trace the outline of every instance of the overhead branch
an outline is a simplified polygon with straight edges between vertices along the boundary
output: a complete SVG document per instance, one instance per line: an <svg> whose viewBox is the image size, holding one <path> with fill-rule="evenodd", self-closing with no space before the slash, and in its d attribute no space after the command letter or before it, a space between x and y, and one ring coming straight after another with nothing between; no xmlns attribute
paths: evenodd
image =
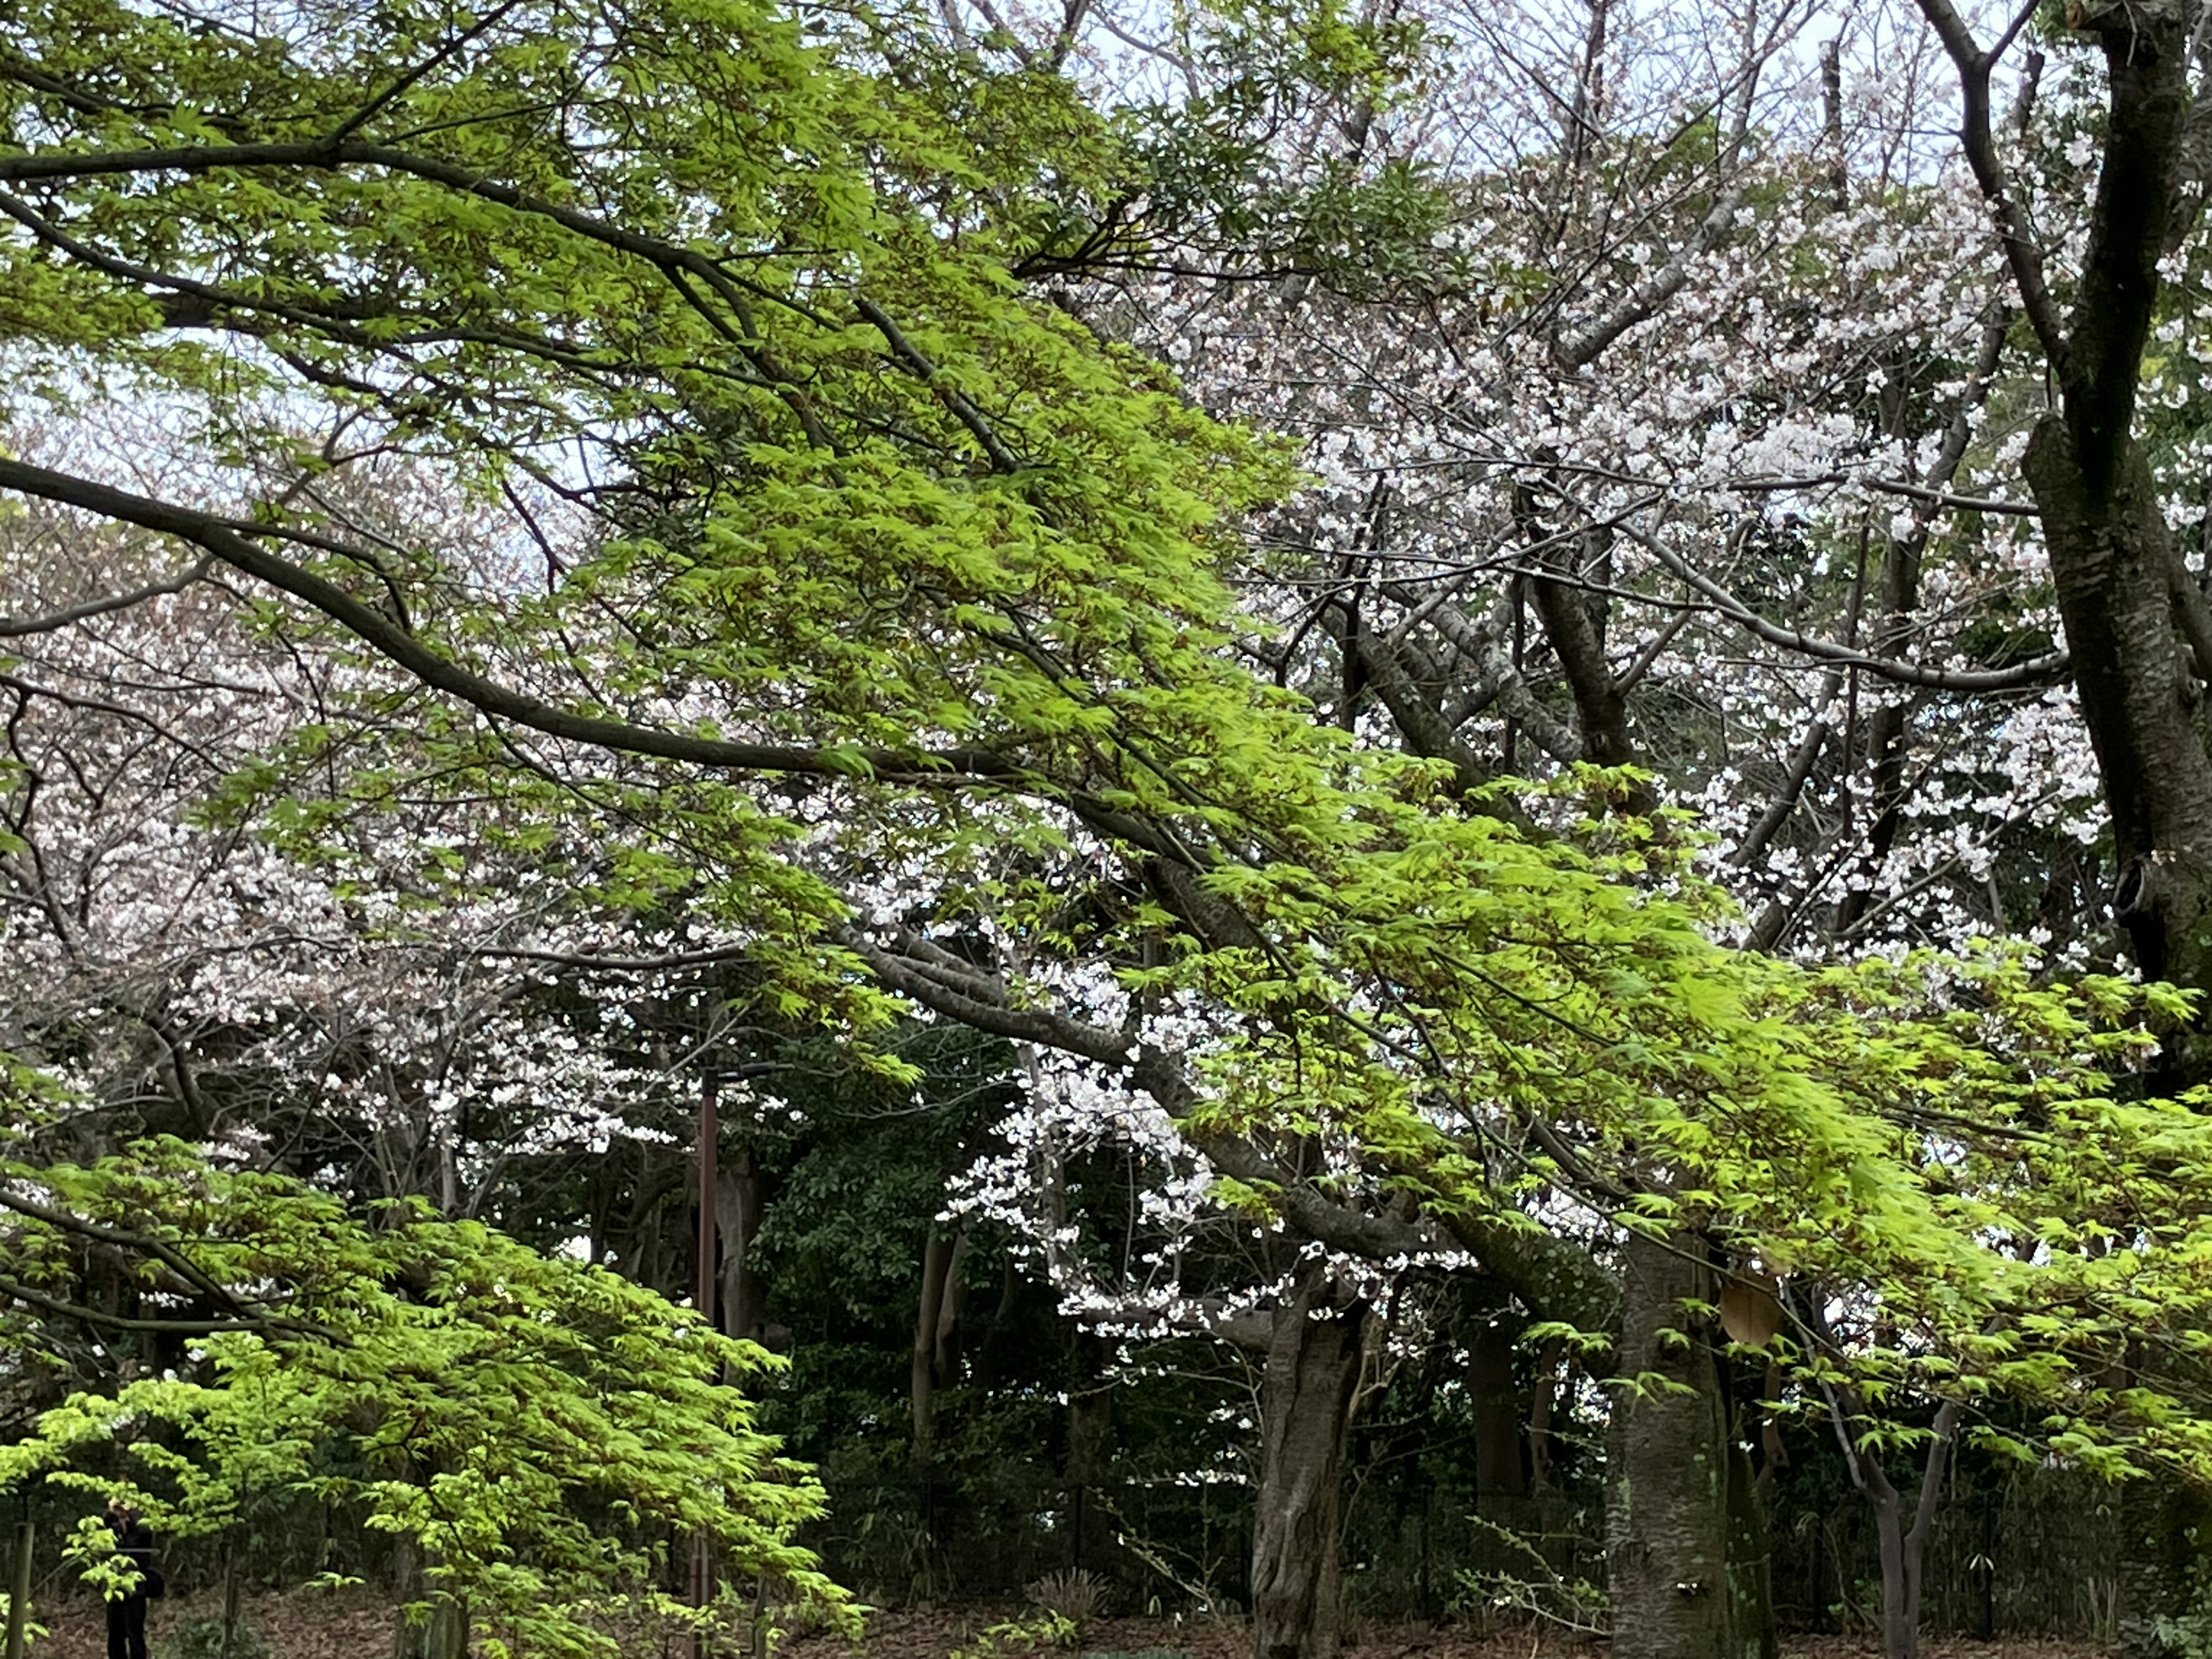
<svg viewBox="0 0 2212 1659"><path fill-rule="evenodd" d="M1844 671L1832 668L1826 676L1814 702L1817 711L1785 768L1784 776L1765 811L1741 842L1729 855L1726 861L1735 868L1748 869L1759 862L1774 837L1794 814L1818 757L1833 732L1827 714L1842 686Z"/></svg>
<svg viewBox="0 0 2212 1659"><path fill-rule="evenodd" d="M985 994L981 985L957 988L945 976L927 971L924 963L876 943L859 928L846 928L836 934L837 943L854 952L886 988L972 1029L1116 1067L1127 1067L1133 1060L1133 1040L1120 1030L1095 1025L1054 1010L1012 1006L999 996Z"/></svg>
<svg viewBox="0 0 2212 1659"><path fill-rule="evenodd" d="M137 606L157 598L173 595L204 579L214 561L204 558L175 576L154 581L125 592L88 601L39 617L0 617L0 637L15 638L58 631L83 622Z"/></svg>
<svg viewBox="0 0 2212 1659"><path fill-rule="evenodd" d="M1626 699L1617 684L1607 657L1604 641L1582 592L1547 574L1531 582L1532 598L1574 699L1583 744L1582 759L1608 768L1627 765L1637 757L1628 725ZM1632 792L1631 811L1644 812L1656 805L1656 798L1641 785ZM1579 574L1570 568L1561 574Z"/></svg>
<svg viewBox="0 0 2212 1659"><path fill-rule="evenodd" d="M611 222L468 169L396 147L328 136L316 140L84 151L53 149L0 156L0 181L26 182L169 173L198 175L251 168L335 169L349 167L372 167L421 179L534 216L545 218L580 236L665 268L682 269L725 295L733 287L729 276L707 254Z"/></svg>
<svg viewBox="0 0 2212 1659"><path fill-rule="evenodd" d="M882 334L895 356L927 385L976 440L997 472L1011 475L1022 470L1023 464L998 434L994 426L973 402L946 380L939 368L910 339L883 308L865 296L856 296L854 304L861 315Z"/></svg>
<svg viewBox="0 0 2212 1659"><path fill-rule="evenodd" d="M2069 358L2068 341L2056 301L2046 281L2042 252L2030 234L2008 172L1996 149L1990 118L1992 72L2011 32L1996 51L1983 52L1951 0L1917 0L1919 7L1954 64L1961 90L1960 140L1968 164L1991 216L2025 312L2048 360L2063 379Z"/></svg>
<svg viewBox="0 0 2212 1659"><path fill-rule="evenodd" d="M584 973L647 974L675 971L688 968L745 961L755 954L754 945L734 945L657 956L626 956L584 951L567 951L542 949L490 947L470 947L458 953L475 960L537 963L571 969Z"/></svg>
<svg viewBox="0 0 2212 1659"><path fill-rule="evenodd" d="M1569 1324L1587 1334L1616 1336L1620 1310L1620 1283L1588 1249L1568 1237L1520 1217L1471 1212L1442 1216L1442 1221L1452 1237L1481 1261L1484 1272L1513 1294L1539 1318Z"/></svg>
<svg viewBox="0 0 2212 1659"><path fill-rule="evenodd" d="M488 717L586 746L731 771L851 777L857 773L909 782L942 782L961 779L1014 784L1023 781L1022 770L992 751L972 748L907 750L866 748L852 756L817 747L749 743L690 734L567 710L501 684L438 651L381 611L356 599L336 584L277 555L217 516L10 459L0 458L0 488L176 537L200 548L240 573L301 600L426 685L471 706Z"/></svg>
<svg viewBox="0 0 2212 1659"><path fill-rule="evenodd" d="M1985 692L2021 690L2051 683L2064 674L2070 662L2067 652L2056 651L2003 669L1957 669L1932 667L1880 656L1771 621L1700 572L1659 539L1632 526L1622 526L1626 533L1723 616L1763 641L1817 661L1855 667L1889 682L1939 690Z"/></svg>
<svg viewBox="0 0 2212 1659"><path fill-rule="evenodd" d="M264 1332L285 1327L285 1322L273 1318L222 1319L125 1316L51 1297L14 1280L0 1278L0 1300L14 1301L52 1316L76 1319L84 1323L117 1331L190 1336L243 1332Z"/></svg>
<svg viewBox="0 0 2212 1659"><path fill-rule="evenodd" d="M2133 418L2158 305L2167 231L2173 216L2190 123L2188 37L2184 7L2169 0L2141 7L2098 0L2084 8L2081 27L2100 36L2106 57L2109 103L2101 161L2063 359L2057 360L2065 415L2084 480L2099 494L2114 486L2124 471L2123 456L2133 441Z"/></svg>
<svg viewBox="0 0 2212 1659"><path fill-rule="evenodd" d="M1477 672L1480 698L1469 695L1443 714L1448 729L1454 729L1492 700L1499 703L1548 756L1565 763L1582 757L1582 738L1571 725L1542 705L1504 647L1505 628L1499 618L1478 620L1453 602L1437 606L1426 619L1445 642ZM1383 586L1384 594L1402 603L1413 602L1413 589L1404 583L1389 583Z"/></svg>
<svg viewBox="0 0 2212 1659"><path fill-rule="evenodd" d="M1663 266L1604 313L1577 331L1559 337L1553 356L1563 368L1577 372L1589 366L1626 331L1655 314L1684 287L1697 260L1717 246L1735 224L1735 215L1747 199L1747 188L1741 185L1722 194L1692 234Z"/></svg>
<svg viewBox="0 0 2212 1659"><path fill-rule="evenodd" d="M1462 793L1474 793L1487 781L1487 772L1473 751L1460 740L1431 697L1405 671L1397 641L1375 634L1358 611L1332 602L1322 607L1320 624L1350 659L1356 675L1376 692L1405 743L1418 755L1449 763L1454 769L1454 787Z"/></svg>
<svg viewBox="0 0 2212 1659"><path fill-rule="evenodd" d="M261 1310L247 1307L170 1242L153 1236L116 1229L14 1194L0 1190L0 1207L52 1227L129 1253L151 1256L161 1261L201 1293L231 1305L236 1312L258 1314Z"/></svg>
<svg viewBox="0 0 2212 1659"><path fill-rule="evenodd" d="M1272 1160L1246 1136L1193 1121L1202 1101L1179 1056L1057 1010L1014 1007L982 997L981 985L960 991L909 957L876 944L856 929L838 936L884 984L920 1006L975 1028L1115 1068L1166 1112L1193 1146L1224 1176L1273 1195L1285 1224L1299 1236L1364 1259L1385 1260L1432 1253L1439 1243L1433 1232L1392 1216L1370 1213L1328 1198Z"/></svg>

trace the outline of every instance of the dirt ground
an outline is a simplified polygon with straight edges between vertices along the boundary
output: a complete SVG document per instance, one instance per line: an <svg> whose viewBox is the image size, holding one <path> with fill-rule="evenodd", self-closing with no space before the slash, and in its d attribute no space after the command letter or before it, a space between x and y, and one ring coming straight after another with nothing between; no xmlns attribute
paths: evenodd
<svg viewBox="0 0 2212 1659"><path fill-rule="evenodd" d="M265 1639L271 1659L386 1659L392 1647L392 1614L388 1607L366 1597L305 1594L243 1597L240 1617ZM31 1659L106 1659L104 1608L91 1601L33 1602L35 1620L49 1627L49 1634L31 1647ZM161 1655L166 1637L181 1619L220 1614L220 1597L167 1598L150 1605L148 1628L150 1655Z"/></svg>
<svg viewBox="0 0 2212 1659"><path fill-rule="evenodd" d="M271 1659L380 1659L390 1651L392 1615L388 1607L366 1597L305 1594L247 1597L241 1616L265 1640ZM1570 1639L1556 1631L1529 1629L1483 1637L1456 1625L1369 1623L1354 1631L1348 1649L1359 1659L1602 1659L1606 1644ZM988 1626L1007 1615L1003 1608L878 1611L859 1654L841 1640L819 1635L794 1637L778 1650L779 1659L945 1659L957 1648L969 1647ZM1095 1622L1073 1659L1246 1659L1248 1634L1239 1620L1120 1617ZM102 1610L88 1602L64 1602L38 1609L52 1632L33 1648L33 1659L105 1659ZM1989 1641L1940 1638L1923 1642L1923 1659L2101 1659L2100 1649L2084 1643L2008 1638ZM1786 1659L1879 1659L1879 1644L1872 1638L1825 1637L1785 1640ZM161 1659L165 1637L179 1620L216 1613L210 1599L182 1598L155 1604L148 1629L155 1659ZM657 1642L634 1659L662 1659ZM678 1644L665 1659L689 1659Z"/></svg>
<svg viewBox="0 0 2212 1659"><path fill-rule="evenodd" d="M1455 1624L1367 1623L1352 1631L1347 1650L1359 1659L1602 1659L1607 1644L1570 1638L1555 1630L1528 1629L1483 1637ZM1164 1659L1176 1654L1193 1659L1248 1659L1249 1635L1241 1620L1183 1622L1152 1617L1100 1620L1086 1632L1080 1652L1106 1659ZM1003 1614L958 1610L921 1612L890 1610L873 1615L863 1651L866 1659L941 1659ZM2102 1650L2091 1644L2021 1638L1991 1641L1930 1638L1922 1644L1922 1659L2102 1659ZM1785 1638L1785 1659L1880 1659L1881 1644L1871 1635L1864 1639L1832 1637ZM781 1659L849 1659L851 1650L830 1638L795 1638L779 1650Z"/></svg>

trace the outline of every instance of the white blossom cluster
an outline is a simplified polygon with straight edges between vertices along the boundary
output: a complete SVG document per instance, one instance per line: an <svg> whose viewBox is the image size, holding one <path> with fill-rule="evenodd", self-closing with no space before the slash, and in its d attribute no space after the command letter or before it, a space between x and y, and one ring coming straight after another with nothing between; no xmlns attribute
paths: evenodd
<svg viewBox="0 0 2212 1659"><path fill-rule="evenodd" d="M1601 42L1572 9L1425 7L1435 71L1360 131L1365 155L1420 160L1449 206L1428 283L1399 295L1340 297L1324 283L1176 270L1096 283L1076 297L1109 325L1170 362L1206 405L1294 435L1312 485L1274 524L1249 599L1325 712L1352 676L1331 634L1358 623L1393 646L1464 750L1500 770L1541 776L1584 753L1579 714L1527 584L1563 567L1602 625L1605 672L1624 684L1636 756L1713 838L1706 870L1738 893L1748 927L1771 908L1790 919L1778 943L1812 954L1904 940L1954 945L2058 913L2071 954L2097 926L2094 870L2063 865L2036 896L2052 838L2085 844L2098 798L2093 754L2070 700L2031 677L2002 690L1950 690L1861 665L1879 659L1918 677L1996 672L2064 644L2018 460L2044 393L2039 367L2008 340L1986 377L1975 367L1986 330L2003 327L2011 292L1985 208L1936 116L1954 97L1949 68L1914 9L1877 5L1838 19L1791 6L1729 30L1707 4L1607 6ZM2087 108L2081 67L2062 59L2042 79L2025 142L2008 133L2008 161L2062 241L2085 221L2060 151ZM1285 173L1349 141L1319 116L1282 139ZM2201 352L2160 356L2159 395L2192 396ZM1886 780L1873 738L1887 708L1900 724L1901 779ZM1837 40L1840 100L1829 110L1815 47ZM1376 742L1404 739L1370 700L1355 728ZM1888 567L1911 570L1906 611L1884 612ZM1580 87L1583 157L1562 104ZM2186 315L2165 328L2176 349L2195 338Z"/></svg>

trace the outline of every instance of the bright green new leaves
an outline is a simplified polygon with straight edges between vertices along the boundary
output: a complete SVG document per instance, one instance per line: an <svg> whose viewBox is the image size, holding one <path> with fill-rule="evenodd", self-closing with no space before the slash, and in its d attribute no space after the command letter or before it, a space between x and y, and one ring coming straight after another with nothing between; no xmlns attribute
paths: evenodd
<svg viewBox="0 0 2212 1659"><path fill-rule="evenodd" d="M34 7L0 76L14 100L0 163L0 284L20 300L9 343L19 361L173 401L205 449L183 495L240 509L271 545L459 669L573 713L774 750L755 769L856 781L847 816L882 837L961 836L957 813L913 813L914 782L936 781L1103 808L1178 808L1190 798L1171 757L1219 740L1264 753L1277 734L1252 729L1249 679L1228 659L1230 521L1289 478L1273 447L1204 419L1160 374L1018 285L1012 272L1128 182L1117 140L1055 76L993 74L890 14L830 15L812 28L749 0L654 0L640 9L531 0L480 13L435 6L318 10L289 26L215 32L98 0ZM649 819L727 902L804 940L842 915L835 884L787 856L809 821L755 789L667 769L578 789L566 750L520 756L474 718L413 709L423 748L361 780L368 795L419 769L450 790L617 826ZM415 541L415 524L351 533L374 507L344 507L345 456L390 450L438 477L460 514L500 502L496 544L459 561ZM788 994L842 1006L834 977L798 969ZM405 702L379 687L359 707L379 724Z"/></svg>
<svg viewBox="0 0 2212 1659"><path fill-rule="evenodd" d="M1844 1363L1870 1399L1907 1388L1981 1404L2006 1395L2045 1413L2039 1446L2116 1472L2166 1463L2212 1477L2212 1443L2191 1365L2212 1307L2212 1122L2199 1101L2121 1099L2114 1091L2155 1048L2150 1027L2182 1012L2173 992L2100 979L2045 985L2018 952L1871 960L1818 970L1725 948L1710 936L1717 915L1665 827L1594 822L1552 840L1464 812L1367 763L1345 770L1328 838L1277 821L1278 858L1221 868L1209 881L1264 931L1266 947L1195 951L1141 977L1239 1011L1203 1056L1209 1097L1190 1120L1200 1130L1336 1149L1328 1190L1371 1206L1404 1192L1446 1220L1559 1228L1596 1241L1625 1226L1791 1278L1800 1297L1836 1301L1873 1335L1823 1353L1801 1329L1790 1346L1814 1378ZM1279 787L1297 775L1284 752L1272 773Z"/></svg>
<svg viewBox="0 0 2212 1659"><path fill-rule="evenodd" d="M155 1528L168 1536L220 1532L257 1504L302 1498L356 1507L421 1565L423 1598L464 1605L486 1650L583 1655L618 1652L617 1627L691 1616L666 1590L668 1540L706 1539L726 1582L769 1582L770 1600L855 1628L855 1612L792 1535L823 1508L820 1487L753 1426L752 1403L724 1376L750 1376L776 1362L756 1348L702 1328L690 1313L599 1267L538 1255L489 1228L398 1207L366 1227L289 1180L216 1170L175 1143L149 1143L92 1167L14 1165L0 1270L66 1298L70 1253L89 1243L125 1252L138 1278L137 1318L207 1323L179 1370L125 1382L112 1395L77 1395L41 1416L33 1434L0 1450L0 1488L37 1481L82 1487L93 1504L113 1486L118 1456ZM88 1580L112 1580L115 1566L96 1536L82 1553Z"/></svg>
<svg viewBox="0 0 2212 1659"><path fill-rule="evenodd" d="M1694 1236L1878 1303L1899 1335L1873 1370L2050 1401L2052 1446L2128 1445L2212 1467L2174 1390L2102 1382L2121 1338L2203 1297L2204 1205L2145 1196L2210 1168L2191 1112L2114 1101L2106 1078L2134 1054L2132 992L2039 989L2016 963L1869 964L1820 975L1728 951L1675 826L1617 821L1606 778L1571 778L1534 834L1504 801L1455 794L1435 764L1370 751L1254 672L1270 631L1238 609L1238 515L1289 482L1275 447L1192 410L1169 380L1019 284L1126 178L1114 136L1047 76L994 76L887 13L835 13L810 27L752 0L520 0L496 9L314 6L232 32L97 0L43 0L19 16L0 159L0 324L22 365L155 391L192 416L209 464L179 493L225 504L256 536L13 469L15 486L186 537L296 602L270 629L319 610L412 678L363 673L301 747L345 748L349 719L379 733L340 793L469 800L489 838L570 866L598 897L641 908L680 905L740 934L775 1014L866 1030L891 1013L847 926L859 915L991 933L1004 980L936 963L940 1006L1006 988L994 1030L1136 1060L1148 1007L1186 1018L1162 1089L1199 1145L1258 1148L1241 1197L1271 1200L1269 1169L1364 1214L1406 1198L1454 1224ZM303 1446L343 1430L373 1471L346 1476L456 1590L519 1618L591 1552L562 1516L600 1445L639 1517L714 1527L765 1570L802 1505L702 1379L720 1351L608 1279L411 1216L364 1232L295 1194L221 1282L281 1287L206 1349L216 1402L144 1389L130 1407L188 1424L219 1496L231 1402L282 1383ZM461 551L316 492L356 450L400 453L498 527ZM206 1177L166 1164L42 1176L95 1210L139 1181L149 1214L173 1215ZM1392 51L1325 8L1304 67L1379 88ZM347 805L301 802L287 826L323 852ZM1420 181L1403 178L1376 212L1414 222ZM275 756L256 788L323 788ZM437 1416L428 1379L480 1383ZM216 1217L192 1211L194 1249L224 1240ZM714 1478L678 1481L697 1446Z"/></svg>

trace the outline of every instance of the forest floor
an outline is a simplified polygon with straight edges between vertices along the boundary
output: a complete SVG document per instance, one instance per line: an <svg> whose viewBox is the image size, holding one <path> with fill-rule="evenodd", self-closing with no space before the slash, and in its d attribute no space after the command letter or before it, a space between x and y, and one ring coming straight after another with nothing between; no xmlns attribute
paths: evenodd
<svg viewBox="0 0 2212 1659"><path fill-rule="evenodd" d="M1351 1631L1346 1648L1357 1659L1601 1659L1608 1644L1546 1628L1525 1628L1485 1636L1456 1623L1362 1621ZM1102 1659L1245 1659L1250 1651L1249 1632L1240 1619L1176 1621L1166 1618L1118 1618L1098 1620L1087 1630L1079 1654ZM886 1610L872 1616L864 1659L946 1659L955 1648L971 1647L976 1634L1005 1613L954 1608L939 1611ZM1922 1659L2101 1659L2105 1650L2088 1642L2002 1637L1992 1641L1932 1637L1922 1643ZM1879 1637L1785 1637L1784 1659L1880 1659ZM846 1659L852 1650L835 1638L816 1636L792 1638L779 1650L779 1659Z"/></svg>
<svg viewBox="0 0 2212 1659"><path fill-rule="evenodd" d="M241 1620L263 1639L266 1659L380 1659L391 1651L392 1611L369 1598L317 1594L249 1595L241 1606ZM1358 1659L1601 1659L1605 1644L1576 1640L1554 1631L1528 1629L1484 1636L1455 1624L1365 1622L1354 1630L1347 1650ZM1097 1621L1069 1659L1244 1659L1249 1647L1242 1620L1118 1618ZM987 1627L1008 1615L1005 1609L885 1610L872 1615L860 1659L946 1659L957 1648L971 1650ZM2102 1649L2085 1642L2002 1636L1992 1641L1939 1637L1923 1643L1922 1659L2101 1659ZM105 1638L101 1608L74 1600L39 1609L52 1632L33 1649L33 1659L104 1659ZM155 1604L148 1623L153 1659L211 1659L212 1648L183 1654L170 1638L179 1622L211 1617L220 1610L215 1598L179 1597ZM1785 1638L1785 1659L1878 1659L1881 1644L1874 1637ZM855 1659L854 1650L842 1640L823 1635L799 1635L780 1646L777 1659ZM657 1640L643 1647L635 1659L664 1659ZM688 1659L681 1643L670 1643L665 1659ZM1019 1650L1006 1650L1000 1659L1018 1659Z"/></svg>

